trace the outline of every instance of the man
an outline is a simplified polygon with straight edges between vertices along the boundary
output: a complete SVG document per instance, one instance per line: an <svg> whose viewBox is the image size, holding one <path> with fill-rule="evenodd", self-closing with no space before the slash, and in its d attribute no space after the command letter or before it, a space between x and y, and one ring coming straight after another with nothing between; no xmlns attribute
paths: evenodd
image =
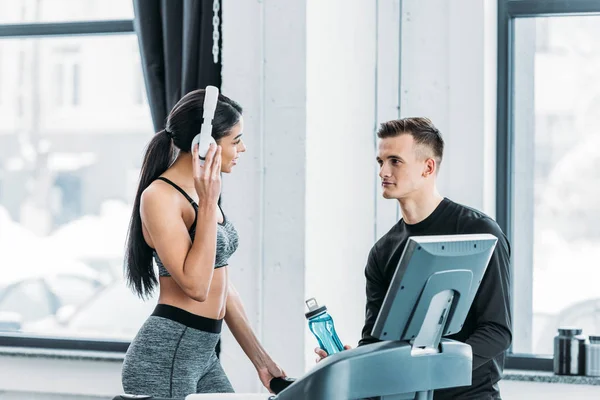
<svg viewBox="0 0 600 400"><path fill-rule="evenodd" d="M402 215L402 219L374 245L370 252L365 270L367 299L365 323L359 346L378 341L370 334L408 238L412 236L483 233L488 233L497 237L498 241L482 282L461 331L447 338L470 344L473 354L472 386L436 390L433 399L500 399L498 384L502 376L505 351L512 341L510 301L510 246L505 236L495 221L481 212L454 202L440 195L436 187L437 174L443 157L444 142L439 132L428 118L406 118L383 123L378 132L379 143L377 159L380 169L384 198L399 200ZM321 359L327 354L319 349L314 349Z"/></svg>

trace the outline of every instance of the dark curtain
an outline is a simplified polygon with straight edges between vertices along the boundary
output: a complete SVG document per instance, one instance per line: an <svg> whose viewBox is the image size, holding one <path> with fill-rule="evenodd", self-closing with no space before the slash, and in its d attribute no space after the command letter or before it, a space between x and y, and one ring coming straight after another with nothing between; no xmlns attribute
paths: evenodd
<svg viewBox="0 0 600 400"><path fill-rule="evenodd" d="M191 91L211 85L221 88L221 13L220 0L217 14L219 19L218 30L219 34L218 44L219 52L216 64L213 58L213 34L214 0L133 0L134 10L134 25L138 38L145 84L155 132L164 129L166 118L171 109L181 97ZM221 344L219 340L216 347L217 356L219 356Z"/></svg>
<svg viewBox="0 0 600 400"><path fill-rule="evenodd" d="M133 0L135 18L134 23L139 43L145 83L154 126L156 132L163 129L167 115L178 100L190 91L212 85L221 88L221 14L220 3L218 12L219 52L217 63L213 61L213 0Z"/></svg>

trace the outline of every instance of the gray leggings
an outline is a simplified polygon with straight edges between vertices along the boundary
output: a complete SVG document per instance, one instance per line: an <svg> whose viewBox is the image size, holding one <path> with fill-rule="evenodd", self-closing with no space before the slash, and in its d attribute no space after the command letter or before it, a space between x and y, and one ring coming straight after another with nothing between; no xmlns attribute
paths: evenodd
<svg viewBox="0 0 600 400"><path fill-rule="evenodd" d="M183 397L195 393L233 393L234 391L216 355L215 347L220 337L221 325L222 320L215 320L195 315L175 307L159 304L141 328L129 347L126 354L122 370L122 383L125 393L136 395L150 395L156 397Z"/></svg>

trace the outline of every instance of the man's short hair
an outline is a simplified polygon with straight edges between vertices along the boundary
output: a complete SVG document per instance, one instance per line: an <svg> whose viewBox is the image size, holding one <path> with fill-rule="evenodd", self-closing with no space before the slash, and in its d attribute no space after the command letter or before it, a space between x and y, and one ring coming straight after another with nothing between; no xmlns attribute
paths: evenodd
<svg viewBox="0 0 600 400"><path fill-rule="evenodd" d="M412 117L388 121L381 124L377 134L380 139L399 136L405 134L410 134L413 138L416 144L424 146L431 151L438 165L442 162L444 147L444 142L438 129L435 127L430 119L422 117Z"/></svg>

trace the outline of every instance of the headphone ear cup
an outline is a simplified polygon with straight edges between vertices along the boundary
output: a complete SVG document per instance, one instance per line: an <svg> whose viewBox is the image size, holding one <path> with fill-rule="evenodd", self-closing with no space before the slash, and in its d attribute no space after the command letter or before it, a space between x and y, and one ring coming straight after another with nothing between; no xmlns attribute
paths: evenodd
<svg viewBox="0 0 600 400"><path fill-rule="evenodd" d="M210 136L206 139L205 139L200 135L202 134L197 134L194 138L192 142L192 151L196 145L199 145L198 154L201 159L205 158L210 146L210 144L215 144L216 146L216 142L215 139L211 136Z"/></svg>
<svg viewBox="0 0 600 400"><path fill-rule="evenodd" d="M194 149L200 142L200 134L197 134L193 139L191 145L191 151L192 153Z"/></svg>

